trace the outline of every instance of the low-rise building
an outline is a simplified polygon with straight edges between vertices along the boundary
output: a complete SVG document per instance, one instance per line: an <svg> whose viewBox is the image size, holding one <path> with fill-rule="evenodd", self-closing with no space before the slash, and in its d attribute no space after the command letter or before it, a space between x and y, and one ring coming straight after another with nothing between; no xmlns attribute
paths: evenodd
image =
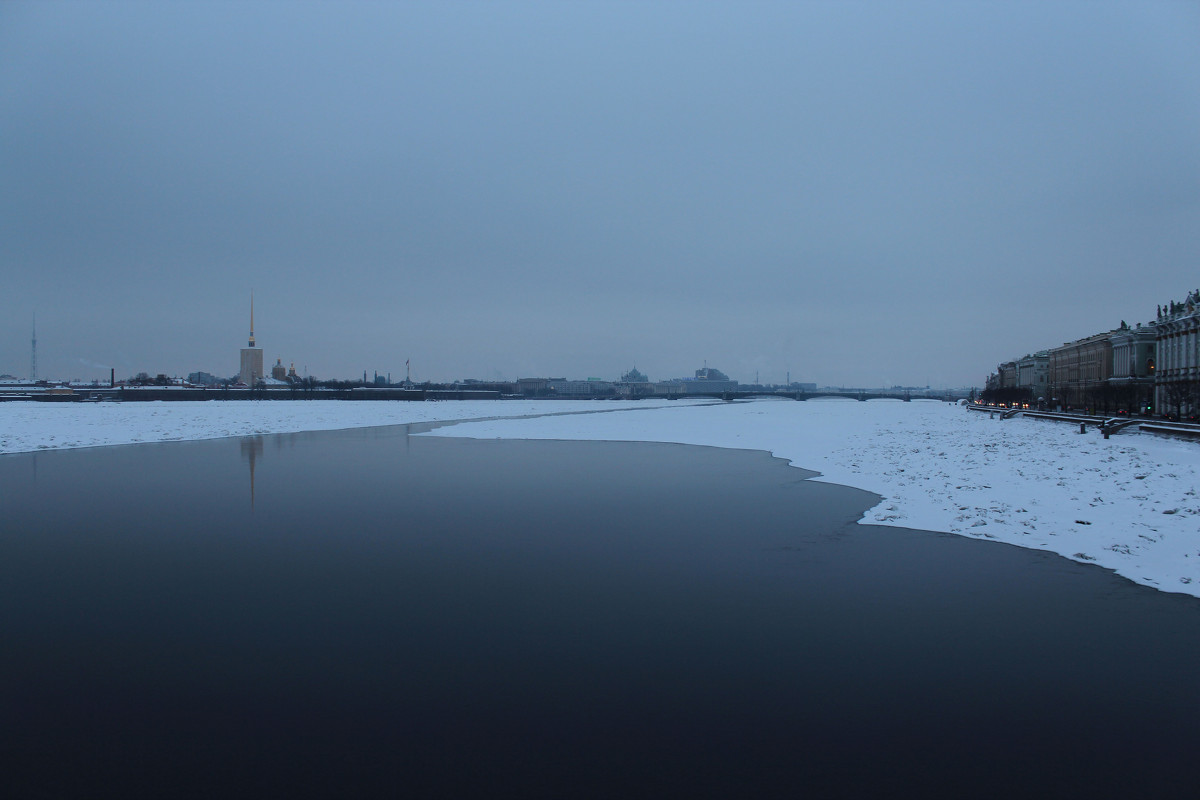
<svg viewBox="0 0 1200 800"><path fill-rule="evenodd" d="M548 383L547 379L543 378L519 378L517 381L517 392L527 397L534 397L543 396L548 393L547 389Z"/></svg>
<svg viewBox="0 0 1200 800"><path fill-rule="evenodd" d="M614 394L614 390L612 382L597 379L579 380L569 380L561 378L551 378L547 380L546 387L552 396L569 398L598 397L610 396Z"/></svg>

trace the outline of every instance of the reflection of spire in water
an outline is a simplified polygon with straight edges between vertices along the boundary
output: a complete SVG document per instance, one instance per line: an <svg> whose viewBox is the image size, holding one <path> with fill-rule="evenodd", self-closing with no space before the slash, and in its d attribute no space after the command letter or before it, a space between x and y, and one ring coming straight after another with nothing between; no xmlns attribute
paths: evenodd
<svg viewBox="0 0 1200 800"><path fill-rule="evenodd" d="M247 459L249 465L250 477L250 493L251 509L253 513L255 502L255 467L257 458L263 453L263 439L260 435L253 437L243 437L240 441L240 447L242 455Z"/></svg>

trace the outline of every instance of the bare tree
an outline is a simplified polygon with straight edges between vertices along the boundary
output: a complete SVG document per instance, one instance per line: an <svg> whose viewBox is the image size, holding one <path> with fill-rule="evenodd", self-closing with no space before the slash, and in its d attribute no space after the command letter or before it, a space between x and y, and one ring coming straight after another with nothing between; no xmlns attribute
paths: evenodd
<svg viewBox="0 0 1200 800"><path fill-rule="evenodd" d="M1185 405L1191 405L1191 398L1193 391L1191 381L1177 380L1163 384L1164 396L1168 409L1174 408L1174 415L1177 419L1182 417L1182 410Z"/></svg>

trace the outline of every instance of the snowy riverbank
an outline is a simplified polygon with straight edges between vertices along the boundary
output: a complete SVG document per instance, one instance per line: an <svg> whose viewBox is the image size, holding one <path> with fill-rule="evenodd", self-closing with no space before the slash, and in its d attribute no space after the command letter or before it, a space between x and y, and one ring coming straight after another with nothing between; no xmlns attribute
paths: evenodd
<svg viewBox="0 0 1200 800"><path fill-rule="evenodd" d="M1200 596L1200 444L1126 432L1105 440L1094 430L1079 435L1077 426L1022 418L1002 420L939 402L765 401L680 408L663 413L566 417L465 424L436 430L433 435L477 437L654 441L766 450L801 467L822 472L818 480L859 487L883 497L861 522L942 531L1055 552L1078 561L1099 564L1137 582L1165 590Z"/></svg>
<svg viewBox="0 0 1200 800"><path fill-rule="evenodd" d="M763 450L820 473L819 480L863 488L883 497L864 517L862 522L956 533L1055 552L1078 561L1099 564L1140 583L1200 597L1200 443L1173 440L1140 433L1120 433L1105 441L1094 429L1082 435L1074 425L1020 418L1002 421L939 402L761 401L728 404L680 401L250 402L80 404L0 403L0 453L455 420L478 420L436 430L432 435L501 438L651 441ZM579 413L626 410L630 413Z"/></svg>

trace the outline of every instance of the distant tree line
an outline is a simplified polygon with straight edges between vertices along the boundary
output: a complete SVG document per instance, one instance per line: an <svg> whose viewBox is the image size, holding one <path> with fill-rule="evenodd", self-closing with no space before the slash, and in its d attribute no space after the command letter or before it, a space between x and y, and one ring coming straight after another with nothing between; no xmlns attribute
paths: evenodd
<svg viewBox="0 0 1200 800"><path fill-rule="evenodd" d="M1032 388L1028 386L1019 387L1010 386L1008 387L997 387L985 389L980 393L979 398L981 402L1009 405L1033 403Z"/></svg>
<svg viewBox="0 0 1200 800"><path fill-rule="evenodd" d="M162 373L157 374L153 379L147 372L140 372L125 381L127 385L136 386L168 386L173 383L173 379Z"/></svg>

